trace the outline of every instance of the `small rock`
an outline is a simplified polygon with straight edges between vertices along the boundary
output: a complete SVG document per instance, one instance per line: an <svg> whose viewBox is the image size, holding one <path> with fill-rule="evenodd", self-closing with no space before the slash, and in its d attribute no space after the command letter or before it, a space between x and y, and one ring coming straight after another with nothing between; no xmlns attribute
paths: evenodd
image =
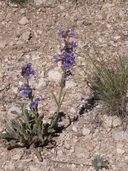
<svg viewBox="0 0 128 171"><path fill-rule="evenodd" d="M70 110L70 111L72 114L76 114L76 109L72 107Z"/></svg>
<svg viewBox="0 0 128 171"><path fill-rule="evenodd" d="M77 84L75 82L71 81L66 81L66 88L65 86L66 90L68 88L72 88L76 86Z"/></svg>
<svg viewBox="0 0 128 171"><path fill-rule="evenodd" d="M24 25L25 25L29 22L27 18L25 17L23 17L19 22L19 24Z"/></svg>
<svg viewBox="0 0 128 171"><path fill-rule="evenodd" d="M121 131L119 132L113 132L112 135L116 142L117 140L117 142L120 141L126 140L128 143L128 132Z"/></svg>
<svg viewBox="0 0 128 171"><path fill-rule="evenodd" d="M73 171L71 169L67 168L56 168L55 171Z"/></svg>
<svg viewBox="0 0 128 171"><path fill-rule="evenodd" d="M23 112L17 107L14 106L12 107L7 111L7 115L10 117L12 118L10 119L16 119L17 117L17 115L11 113L11 111L16 111L21 114Z"/></svg>
<svg viewBox="0 0 128 171"><path fill-rule="evenodd" d="M58 71L54 70L50 70L48 73L48 77L49 81L54 81L52 82L60 83L62 76L62 74Z"/></svg>
<svg viewBox="0 0 128 171"><path fill-rule="evenodd" d="M12 87L12 91L16 94L19 93L17 91L17 87Z"/></svg>
<svg viewBox="0 0 128 171"><path fill-rule="evenodd" d="M114 4L109 3L105 3L103 6L103 8L110 8L114 6Z"/></svg>
<svg viewBox="0 0 128 171"><path fill-rule="evenodd" d="M90 134L90 130L86 128L83 128L82 130L82 134L85 135L89 135Z"/></svg>
<svg viewBox="0 0 128 171"><path fill-rule="evenodd" d="M23 8L21 9L20 9L19 13L21 14L25 14L26 12L27 11Z"/></svg>
<svg viewBox="0 0 128 171"><path fill-rule="evenodd" d="M40 6L43 2L43 0L34 0L34 3L37 5L35 6Z"/></svg>
<svg viewBox="0 0 128 171"><path fill-rule="evenodd" d="M34 61L40 59L40 56L35 54L32 54L32 60Z"/></svg>
<svg viewBox="0 0 128 171"><path fill-rule="evenodd" d="M28 32L23 33L21 37L22 40L26 42L29 40L30 36L30 31L26 31Z"/></svg>
<svg viewBox="0 0 128 171"><path fill-rule="evenodd" d="M44 78L45 72L43 70L39 76Z"/></svg>
<svg viewBox="0 0 128 171"><path fill-rule="evenodd" d="M43 78L39 80L39 83L36 87L36 89L41 90L46 86L46 83Z"/></svg>
<svg viewBox="0 0 128 171"><path fill-rule="evenodd" d="M6 45L6 42L2 42L4 41L0 42L0 49L4 49Z"/></svg>
<svg viewBox="0 0 128 171"><path fill-rule="evenodd" d="M119 148L117 148L117 153L120 154L124 154L125 152L125 151Z"/></svg>
<svg viewBox="0 0 128 171"><path fill-rule="evenodd" d="M77 132L77 128L74 126L73 125L72 130L75 132Z"/></svg>
<svg viewBox="0 0 128 171"><path fill-rule="evenodd" d="M117 127L121 125L121 119L117 118L113 121L113 127Z"/></svg>
<svg viewBox="0 0 128 171"><path fill-rule="evenodd" d="M4 62L5 60L6 64L8 62L8 58L5 58Z"/></svg>
<svg viewBox="0 0 128 171"><path fill-rule="evenodd" d="M13 158L10 159L15 160L20 160L22 156L21 154L17 154L11 157Z"/></svg>
<svg viewBox="0 0 128 171"><path fill-rule="evenodd" d="M104 115L104 117L105 129L107 127L111 128L112 126L112 118L113 117L109 116Z"/></svg>

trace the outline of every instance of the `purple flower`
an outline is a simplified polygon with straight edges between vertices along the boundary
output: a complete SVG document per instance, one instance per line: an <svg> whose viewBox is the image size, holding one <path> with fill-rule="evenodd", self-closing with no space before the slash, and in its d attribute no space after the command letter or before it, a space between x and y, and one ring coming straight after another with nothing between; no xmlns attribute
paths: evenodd
<svg viewBox="0 0 128 171"><path fill-rule="evenodd" d="M29 94L33 92L32 91L31 88L27 87L29 88L26 88L22 94L24 97L28 97Z"/></svg>
<svg viewBox="0 0 128 171"><path fill-rule="evenodd" d="M72 42L74 41L70 42L70 45L72 49L76 47L76 42Z"/></svg>
<svg viewBox="0 0 128 171"><path fill-rule="evenodd" d="M30 105L30 109L35 109L37 106L39 101L42 100L43 102L44 98L42 97L40 98L36 98Z"/></svg>
<svg viewBox="0 0 128 171"><path fill-rule="evenodd" d="M57 64L59 60L57 57L55 61Z"/></svg>
<svg viewBox="0 0 128 171"><path fill-rule="evenodd" d="M18 88L17 92L18 91L19 94L21 90L22 91L24 92L21 94L25 97L28 97L29 94L33 92L32 91L28 84L26 83L22 86L24 87ZM25 91L23 91L23 90L24 90Z"/></svg>
<svg viewBox="0 0 128 171"><path fill-rule="evenodd" d="M26 63L23 67L21 73L21 74L24 78L29 79L30 78L30 74L33 75L35 75L35 70L33 70L30 64Z"/></svg>
<svg viewBox="0 0 128 171"><path fill-rule="evenodd" d="M77 39L78 38L75 34L73 30L71 30L70 36Z"/></svg>
<svg viewBox="0 0 128 171"><path fill-rule="evenodd" d="M61 34L62 36L64 32L61 28L59 31L59 37Z"/></svg>

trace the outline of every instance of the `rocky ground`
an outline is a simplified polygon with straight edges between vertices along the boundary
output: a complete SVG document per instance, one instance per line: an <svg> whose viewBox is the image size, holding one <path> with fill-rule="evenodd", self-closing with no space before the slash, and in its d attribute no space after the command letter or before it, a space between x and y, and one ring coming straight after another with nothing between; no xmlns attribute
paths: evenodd
<svg viewBox="0 0 128 171"><path fill-rule="evenodd" d="M120 120L115 116L108 116L104 109L104 105L100 102L96 102L95 106L87 112L85 110L81 116L79 114L81 107L86 104L86 99L90 97L92 93L87 85L85 80L93 72L93 66L87 55L87 51L98 60L98 57L94 56L94 50L91 46L91 42L103 56L104 60L110 64L115 62L119 54L126 56L128 55L128 2L124 1L102 2L97 0L93 1L79 0L77 2L73 0L35 0L35 2L30 2L21 6L5 1L0 1L0 100L0 131L4 130L4 117L14 118L10 111L15 109L20 110L21 104L27 100L17 93L17 88L24 84L24 80L16 77L20 72L23 65L28 61L36 71L36 77L31 79L31 84L36 88L35 97L43 96L46 100L38 106L40 111L45 113L45 121L56 111L56 106L51 94L52 90L57 96L60 88L59 85L61 74L60 64L55 64L55 59L64 43L58 35L59 29L73 29L78 37L77 46L74 53L76 63L72 69L72 76L67 79L66 88L67 93L61 110L66 116L61 124L68 124L68 116L72 117L79 115L78 122L74 122L56 138L57 144L55 148L48 150L44 148L42 154L43 158L43 162L39 162L33 151L24 149L14 149L8 152L2 139L0 142L0 171L87 171L92 171L96 170L91 165L91 161L95 155L102 155L109 163L109 171L124 171L128 170L128 131L122 131L122 125Z"/></svg>

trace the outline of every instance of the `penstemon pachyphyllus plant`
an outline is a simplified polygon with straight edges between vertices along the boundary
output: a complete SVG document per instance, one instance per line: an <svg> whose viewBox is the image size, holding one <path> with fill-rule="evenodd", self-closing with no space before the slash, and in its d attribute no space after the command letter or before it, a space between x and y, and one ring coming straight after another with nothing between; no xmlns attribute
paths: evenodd
<svg viewBox="0 0 128 171"><path fill-rule="evenodd" d="M76 39L78 38L75 34L73 30L69 31L71 30L63 31L61 28L59 31L59 35L60 37L61 35L64 40L65 45L62 49L61 52L63 53L59 54L59 58L56 58L56 62L57 64L60 60L61 63L62 73L63 71L62 76L60 84L61 89L59 95L59 99L57 100L56 96L52 93L58 108L56 113L54 114L55 118L55 123L56 125L57 118L60 111L61 106L63 101L66 94L66 91L63 96L62 98L62 96L63 90L65 86L67 77L71 75L71 74L70 70L72 66L75 62L74 53L73 55L73 50L76 46L76 42L72 41L70 41L70 38L74 38Z"/></svg>
<svg viewBox="0 0 128 171"><path fill-rule="evenodd" d="M35 75L35 70L33 70L30 64L26 63L22 68L21 74L17 76L18 78L22 77L25 78L26 82L21 88L18 88L18 93L22 92L22 96L29 99L30 103L29 108L30 106L30 110L26 109L26 105L24 102L22 106L22 111L23 112L19 113L16 111L10 111L14 114L18 116L18 118L11 121L10 122L6 116L5 119L5 123L6 129L2 134L1 138L6 139L7 141L6 145L8 149L12 149L16 147L24 147L29 148L32 144L34 149L39 160L42 161L42 159L41 154L37 147L41 147L46 146L47 148L51 148L54 147L55 143L52 138L56 131L57 120L64 97L66 93L65 92L62 98L62 95L63 91L67 77L70 75L69 72L72 66L75 61L74 59L73 48L75 48L75 42L71 41L72 42L69 41L71 37L76 38L77 38L72 30L71 33L68 29L65 33L63 30L59 30L59 35L61 35L64 40L65 44L64 48L60 51L63 53L59 55L59 58L56 58L56 63L60 61L61 61L63 74L62 73L62 78L60 84L61 88L58 101L54 94L52 93L58 107L57 112L55 112L51 119L51 123L43 123L44 114L40 115L39 116L38 109L38 102L44 100L44 98L43 97L37 98L34 99L34 95L33 91L35 91L35 88L30 87L29 81L30 77Z"/></svg>

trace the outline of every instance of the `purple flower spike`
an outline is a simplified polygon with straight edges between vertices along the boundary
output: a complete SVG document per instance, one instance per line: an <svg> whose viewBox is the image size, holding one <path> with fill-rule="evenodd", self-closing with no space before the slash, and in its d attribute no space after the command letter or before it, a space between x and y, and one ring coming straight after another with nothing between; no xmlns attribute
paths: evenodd
<svg viewBox="0 0 128 171"><path fill-rule="evenodd" d="M33 75L35 75L35 70L32 69L31 65L27 63L27 64L24 65L22 69L21 74L24 78L29 79L30 78L30 74Z"/></svg>
<svg viewBox="0 0 128 171"><path fill-rule="evenodd" d="M71 30L63 31L61 28L59 31L59 35L63 36L61 37L64 38L64 42L65 44L61 51L63 53L59 54L59 58L56 58L56 63L58 63L58 61L61 61L61 63L64 69L66 74L65 73L65 78L64 78L66 81L66 77L67 77L71 74L68 74L68 72L71 68L73 64L74 62L75 64L75 59L74 57L73 50L76 46L76 42L72 41L70 43L69 39L72 37L73 38L78 38L75 34L73 30L69 31Z"/></svg>
<svg viewBox="0 0 128 171"><path fill-rule="evenodd" d="M17 92L18 91L19 94L21 90L22 91L24 92L21 94L25 97L28 97L29 94L33 92L32 91L30 87L29 87L27 83L26 83L22 86L24 87L18 88ZM23 90L24 90L25 91L23 91Z"/></svg>
<svg viewBox="0 0 128 171"><path fill-rule="evenodd" d="M30 105L30 109L35 109L38 104L38 103L41 99L43 102L44 98L42 97L40 98L36 98Z"/></svg>
<svg viewBox="0 0 128 171"><path fill-rule="evenodd" d="M77 39L78 38L75 34L73 30L72 29L70 34L71 36L72 37Z"/></svg>

